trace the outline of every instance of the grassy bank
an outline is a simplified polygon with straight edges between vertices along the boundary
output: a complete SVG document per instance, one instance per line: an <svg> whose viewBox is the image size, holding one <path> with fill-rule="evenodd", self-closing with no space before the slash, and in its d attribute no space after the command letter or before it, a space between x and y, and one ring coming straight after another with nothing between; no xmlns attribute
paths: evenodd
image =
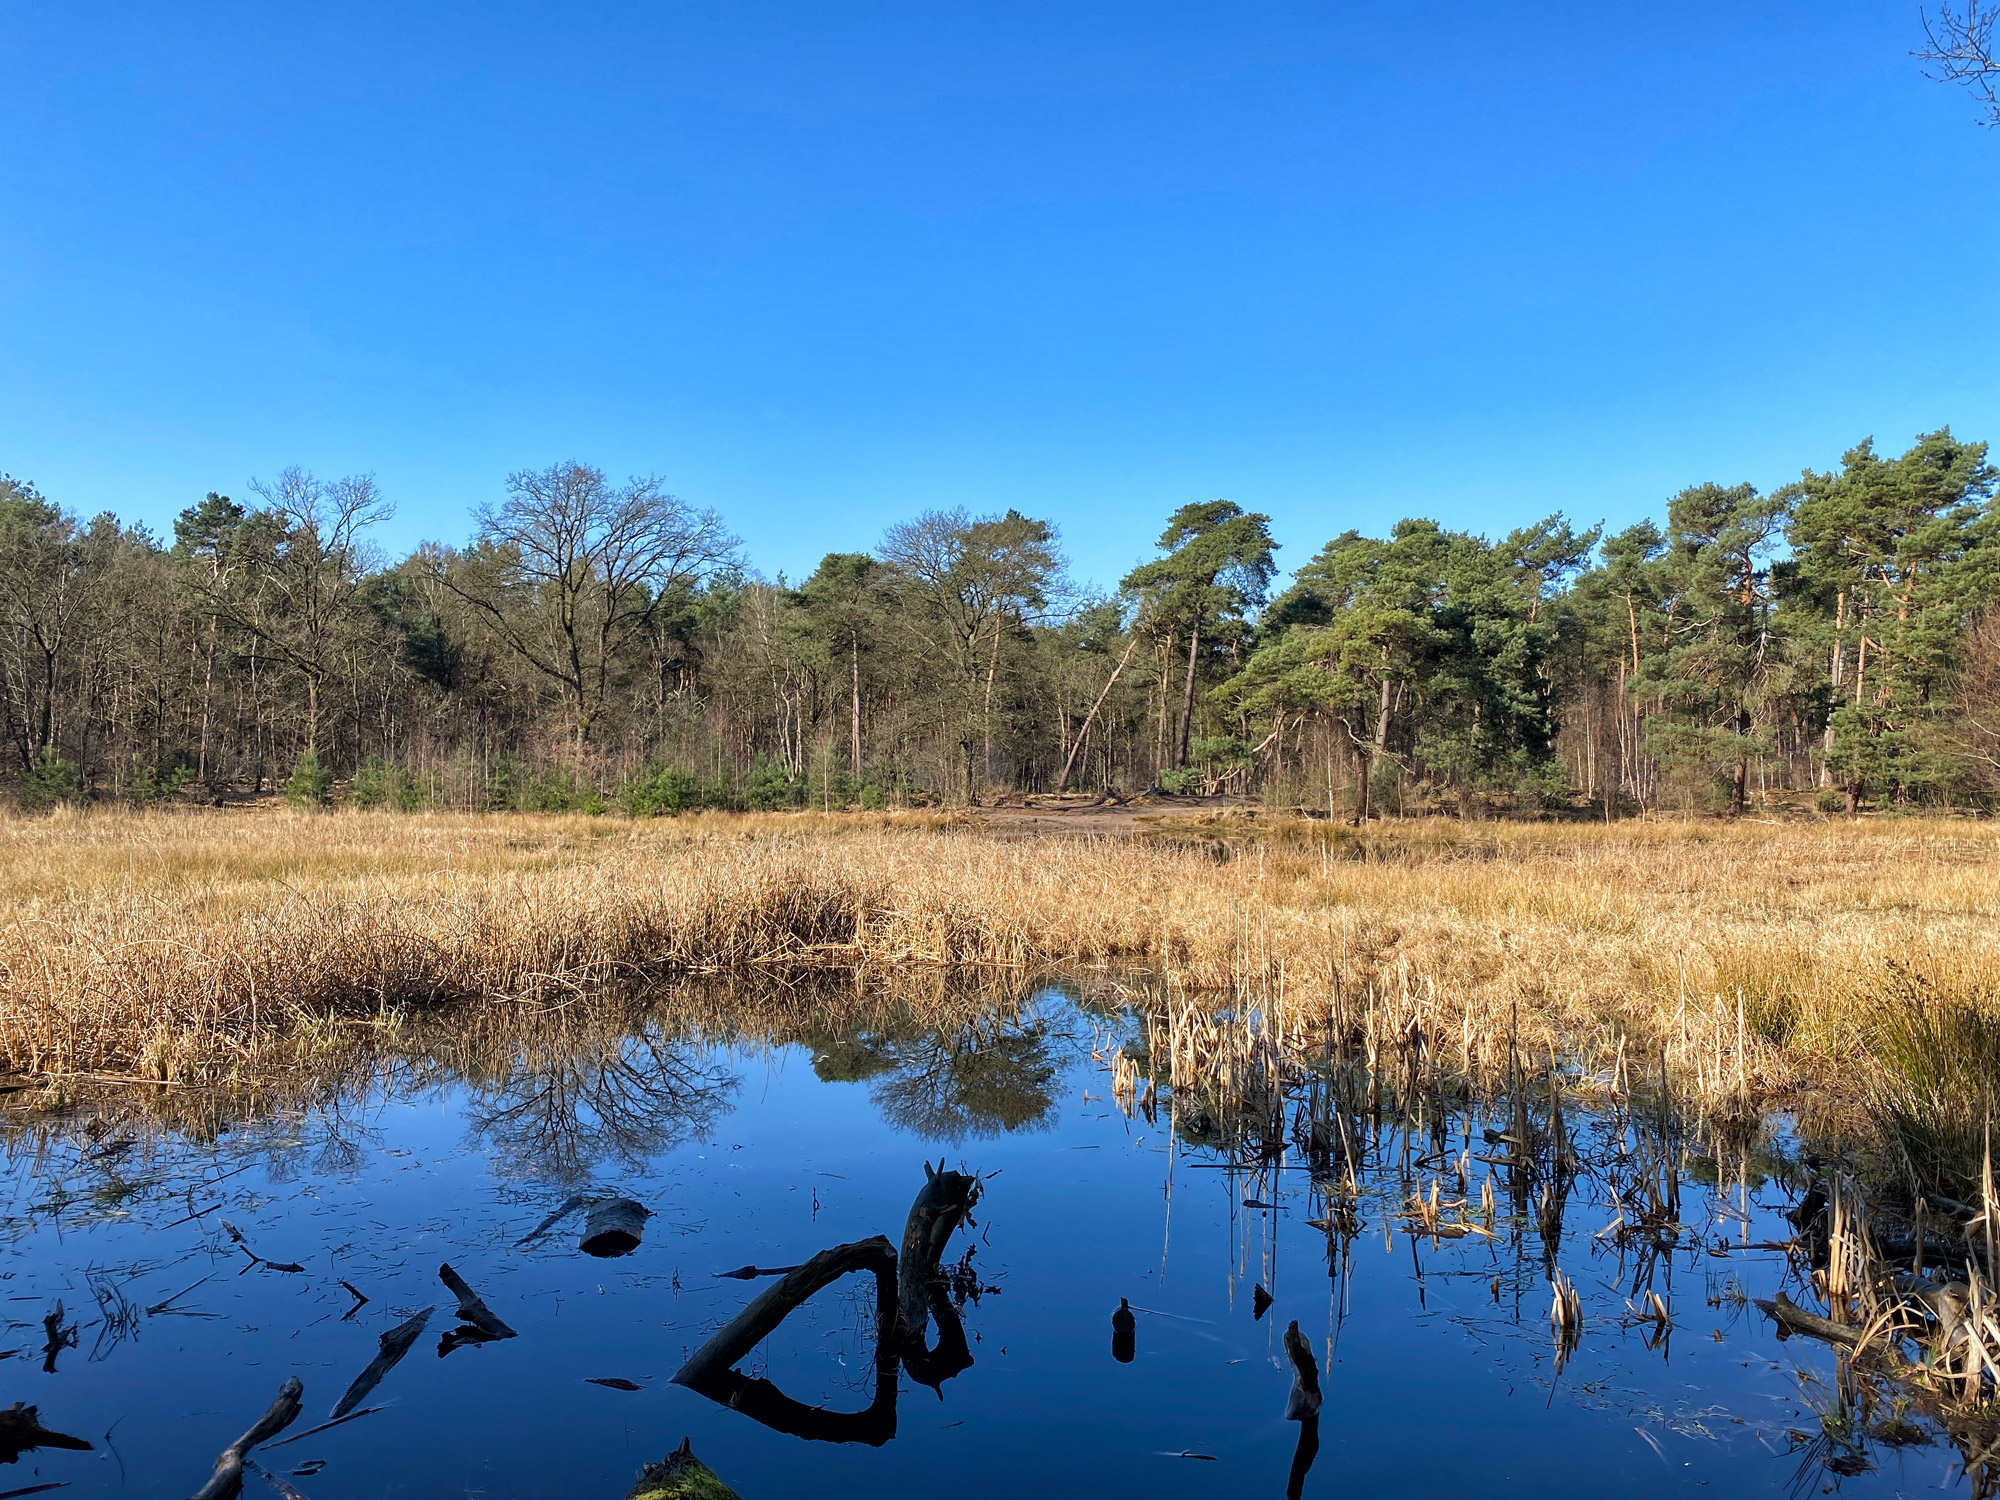
<svg viewBox="0 0 2000 1500"><path fill-rule="evenodd" d="M86 815L0 821L0 1064L18 1072L207 1080L320 1045L389 1011L500 996L546 1006L594 989L670 974L864 965L883 972L983 964L1022 970L1152 968L1204 1003L1248 992L1304 1035L1330 1022L1383 1037L1412 1035L1477 1067L1504 1057L1508 1035L1609 1059L1624 1036L1630 1067L1661 1052L1703 1093L1765 1097L1811 1084L1858 1088L1856 1061L1912 1013L2000 1015L2000 828L1969 820L1851 824L1392 825L1360 835L1314 823L1265 824L1252 838L1185 825L1148 840L989 839L973 828L911 815L695 817L638 824L577 817L258 813Z"/></svg>

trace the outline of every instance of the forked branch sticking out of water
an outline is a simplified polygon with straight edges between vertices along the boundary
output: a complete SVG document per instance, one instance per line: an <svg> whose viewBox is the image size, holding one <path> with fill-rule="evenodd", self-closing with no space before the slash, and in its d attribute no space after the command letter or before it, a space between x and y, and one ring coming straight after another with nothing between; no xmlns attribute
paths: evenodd
<svg viewBox="0 0 2000 1500"><path fill-rule="evenodd" d="M883 1444L895 1435L896 1369L899 1361L916 1381L937 1388L973 1363L957 1311L941 1285L938 1260L954 1232L966 1222L980 1192L977 1178L925 1164L926 1180L906 1219L900 1252L883 1236L830 1247L789 1271L700 1347L673 1377L673 1383L693 1389L776 1430L813 1440ZM795 1401L766 1380L745 1376L735 1367L811 1295L856 1270L876 1278L876 1391L869 1407L858 1413L831 1412ZM932 1318L939 1324L935 1344L927 1336Z"/></svg>

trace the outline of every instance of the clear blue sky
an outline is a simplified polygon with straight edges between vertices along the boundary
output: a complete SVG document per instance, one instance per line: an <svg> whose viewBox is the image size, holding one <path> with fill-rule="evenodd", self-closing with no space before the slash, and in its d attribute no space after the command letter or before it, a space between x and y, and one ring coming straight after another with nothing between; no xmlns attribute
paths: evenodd
<svg viewBox="0 0 2000 1500"><path fill-rule="evenodd" d="M1934 425L2000 440L2000 132L1980 129L1972 100L1920 76L1913 3L1429 4L814 3L129 5L0 2L0 464L68 506L167 525L179 507L295 462L324 473L373 472L400 512L382 540L460 539L508 470L571 458L660 475L685 498L723 511L763 571L797 573L926 506L1013 507L1057 521L1083 576L1115 581L1179 503L1224 496L1273 515L1291 567L1344 527L1380 528L1409 512L1492 532L1551 511L1629 522L1701 479L1780 484L1868 433L1893 446Z"/></svg>

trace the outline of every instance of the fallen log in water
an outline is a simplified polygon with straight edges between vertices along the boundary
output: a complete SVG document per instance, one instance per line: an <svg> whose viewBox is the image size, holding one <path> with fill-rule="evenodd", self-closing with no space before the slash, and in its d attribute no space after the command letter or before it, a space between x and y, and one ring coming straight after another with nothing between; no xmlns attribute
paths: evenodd
<svg viewBox="0 0 2000 1500"><path fill-rule="evenodd" d="M658 1464L645 1464L638 1481L627 1494L624 1500L739 1500L736 1494L691 1452L691 1439L684 1438L681 1446Z"/></svg>
<svg viewBox="0 0 2000 1500"><path fill-rule="evenodd" d="M354 1409L380 1382L397 1363L404 1358L423 1331L434 1308L427 1307L403 1323L379 1336L378 1354L355 1380L333 1409L330 1416L337 1419Z"/></svg>
<svg viewBox="0 0 2000 1500"><path fill-rule="evenodd" d="M297 1418L302 1407L303 1384L296 1376L285 1379L277 1398L261 1417L240 1437L218 1456L212 1476L190 1500L233 1500L241 1491L245 1457L251 1449L280 1432Z"/></svg>
<svg viewBox="0 0 2000 1500"><path fill-rule="evenodd" d="M481 1298L447 1262L440 1266L439 1277L457 1299L456 1317L476 1331L478 1340L468 1336L468 1330L458 1330L461 1342L509 1339L518 1336L514 1330L490 1310Z"/></svg>
<svg viewBox="0 0 2000 1500"><path fill-rule="evenodd" d="M1797 1306L1784 1292L1780 1291L1773 1300L1756 1299L1755 1305L1779 1324L1781 1331L1802 1333L1849 1348L1859 1347L1861 1330L1834 1322Z"/></svg>
<svg viewBox="0 0 2000 1500"><path fill-rule="evenodd" d="M858 1442L880 1447L894 1437L896 1429L897 1340L896 1252L884 1235L823 1250L769 1287L691 1356L671 1380L778 1431L813 1441ZM858 1413L833 1412L791 1399L766 1379L748 1377L733 1368L803 1302L841 1277L858 1270L872 1273L876 1280L876 1390L869 1407Z"/></svg>
<svg viewBox="0 0 2000 1500"><path fill-rule="evenodd" d="M697 1389L729 1371L804 1301L843 1276L858 1271L870 1272L893 1285L898 1257L885 1236L878 1235L866 1240L839 1245L820 1252L767 1288L693 1354L672 1378L674 1384Z"/></svg>
<svg viewBox="0 0 2000 1500"><path fill-rule="evenodd" d="M651 1217L651 1211L630 1198L617 1197L599 1201L589 1207L579 1248L585 1253L600 1258L611 1258L628 1254L639 1246L646 1220Z"/></svg>
<svg viewBox="0 0 2000 1500"><path fill-rule="evenodd" d="M586 1253L602 1258L628 1254L639 1245L646 1221L652 1212L632 1199L617 1196L605 1197L574 1193L516 1243L525 1246L535 1241L562 1220L579 1209L587 1210L585 1225L579 1246Z"/></svg>
<svg viewBox="0 0 2000 1500"><path fill-rule="evenodd" d="M900 1255L884 1236L832 1247L785 1273L688 1359L672 1382L697 1391L776 1430L815 1440L882 1444L895 1435L896 1366L901 1362L913 1379L935 1388L973 1363L960 1317L938 1277L938 1262L946 1245L978 1199L978 1179L925 1164L926 1180L906 1219ZM855 1271L870 1271L877 1279L876 1397L863 1413L836 1413L798 1403L766 1380L749 1378L734 1368L799 1305L838 1278ZM939 1327L935 1347L926 1347L926 1333L933 1318Z"/></svg>

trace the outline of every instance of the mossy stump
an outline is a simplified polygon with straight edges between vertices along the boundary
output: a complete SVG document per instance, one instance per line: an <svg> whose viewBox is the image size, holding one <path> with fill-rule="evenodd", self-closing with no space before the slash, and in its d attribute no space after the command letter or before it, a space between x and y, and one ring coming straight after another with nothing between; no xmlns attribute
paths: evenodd
<svg viewBox="0 0 2000 1500"><path fill-rule="evenodd" d="M626 1496L626 1500L741 1500L723 1481L691 1452L691 1439L684 1438L682 1444L659 1464L645 1464L638 1481Z"/></svg>

